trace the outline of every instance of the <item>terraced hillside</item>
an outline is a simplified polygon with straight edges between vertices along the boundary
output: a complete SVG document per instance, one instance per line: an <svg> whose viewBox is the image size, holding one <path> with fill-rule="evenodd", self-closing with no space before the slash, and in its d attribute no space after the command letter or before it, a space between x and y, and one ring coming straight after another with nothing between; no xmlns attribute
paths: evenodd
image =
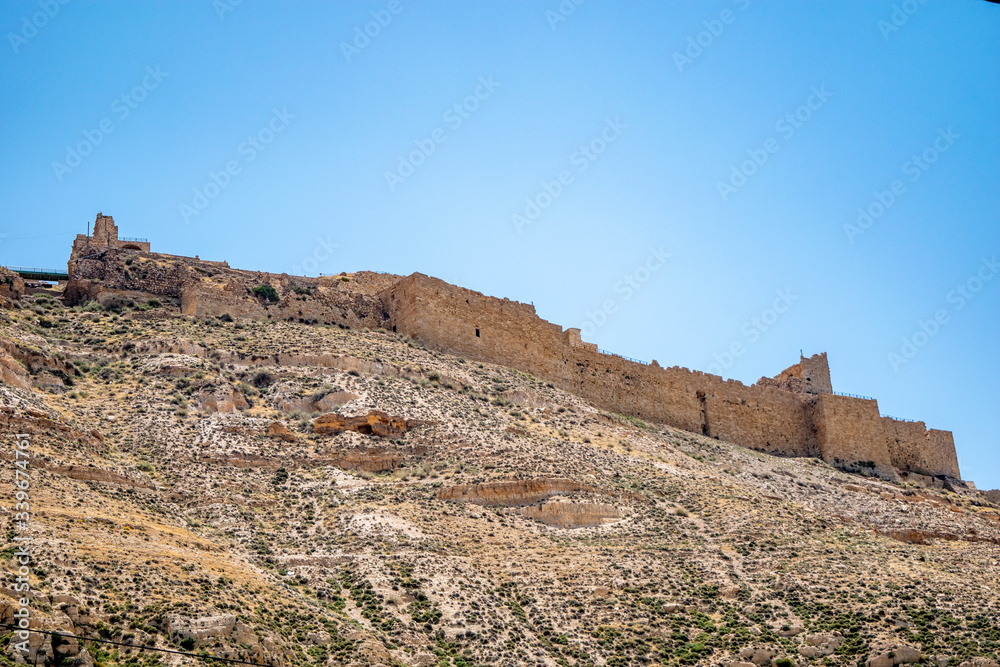
<svg viewBox="0 0 1000 667"><path fill-rule="evenodd" d="M33 627L80 636L277 665L856 665L993 665L1000 648L1000 510L977 491L895 484L838 471L819 460L777 458L702 436L606 413L523 373L429 351L393 333L276 322L244 322L184 317L171 302L64 307L56 294L35 294L0 312L0 416L5 434L30 434ZM198 664L195 658L32 633L29 661L55 665ZM16 537L13 439L5 438L2 513L7 546ZM15 547L1 553L0 618L10 624L17 606ZM4 665L25 660L9 633L1 643Z"/></svg>

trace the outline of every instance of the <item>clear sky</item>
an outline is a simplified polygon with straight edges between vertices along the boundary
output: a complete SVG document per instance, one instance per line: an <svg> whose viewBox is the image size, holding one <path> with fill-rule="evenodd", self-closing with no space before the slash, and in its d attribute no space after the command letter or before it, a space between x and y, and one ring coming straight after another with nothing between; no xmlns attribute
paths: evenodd
<svg viewBox="0 0 1000 667"><path fill-rule="evenodd" d="M607 0L298 2L88 2L84 0L6 1L1 8L0 264L65 266L72 240L101 211L114 216L123 236L150 238L154 250L228 261L234 267L313 275L365 269L405 274L417 271L486 293L532 303L545 320L583 328L586 339L623 355L714 372L749 384L816 352L828 351L835 390L877 397L881 412L954 432L963 476L986 488L1000 488L1000 359L999 166L1000 6L979 0L611 2Z"/></svg>

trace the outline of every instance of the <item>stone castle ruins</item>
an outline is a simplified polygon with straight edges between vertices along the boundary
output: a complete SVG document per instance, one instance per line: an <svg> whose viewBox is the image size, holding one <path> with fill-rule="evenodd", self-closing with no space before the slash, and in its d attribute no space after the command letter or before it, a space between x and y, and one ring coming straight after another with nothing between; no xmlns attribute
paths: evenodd
<svg viewBox="0 0 1000 667"><path fill-rule="evenodd" d="M751 386L698 371L637 362L600 352L595 344L582 342L579 329L565 329L539 318L531 305L487 296L419 273L403 276L366 272L314 278L238 270L225 263L151 252L148 243L120 239L112 217L98 214L92 236L77 236L68 263L67 301L164 298L178 302L184 315L278 320L392 330L443 352L515 368L584 398L603 409L725 440L750 448L786 456L818 457L841 469L898 479L900 475L926 484L960 476L952 432L926 428L924 423L881 416L876 400L834 393L826 353L805 357L772 378L762 378Z"/></svg>

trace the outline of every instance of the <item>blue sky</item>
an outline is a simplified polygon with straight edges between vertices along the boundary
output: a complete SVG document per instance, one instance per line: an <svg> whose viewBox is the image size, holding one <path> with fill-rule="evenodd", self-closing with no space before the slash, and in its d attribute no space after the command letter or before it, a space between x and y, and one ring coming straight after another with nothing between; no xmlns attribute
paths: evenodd
<svg viewBox="0 0 1000 667"><path fill-rule="evenodd" d="M100 211L114 216L124 236L148 237L157 251L227 260L236 267L313 275L365 269L405 274L418 271L489 294L534 303L541 317L585 330L585 338L621 355L721 373L749 384L796 362L800 353L828 351L836 390L877 397L882 412L954 432L963 474L984 488L998 488L1000 271L993 259L1000 250L997 111L1000 107L1000 7L981 0L817 3L750 0L703 2L371 2L299 3L211 1L129 3L38 0L2 4L0 187L5 210L0 227L0 263L64 266L72 239Z"/></svg>

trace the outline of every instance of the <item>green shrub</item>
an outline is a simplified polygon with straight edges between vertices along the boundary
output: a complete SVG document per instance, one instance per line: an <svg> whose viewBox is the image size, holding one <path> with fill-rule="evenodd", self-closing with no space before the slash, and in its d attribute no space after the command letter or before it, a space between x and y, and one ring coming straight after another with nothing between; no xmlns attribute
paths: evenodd
<svg viewBox="0 0 1000 667"><path fill-rule="evenodd" d="M274 382L274 378L268 371L260 371L254 375L251 381L255 387L260 388L267 386Z"/></svg>
<svg viewBox="0 0 1000 667"><path fill-rule="evenodd" d="M266 283L251 289L253 295L259 299L271 302L277 302L281 299L274 287Z"/></svg>

